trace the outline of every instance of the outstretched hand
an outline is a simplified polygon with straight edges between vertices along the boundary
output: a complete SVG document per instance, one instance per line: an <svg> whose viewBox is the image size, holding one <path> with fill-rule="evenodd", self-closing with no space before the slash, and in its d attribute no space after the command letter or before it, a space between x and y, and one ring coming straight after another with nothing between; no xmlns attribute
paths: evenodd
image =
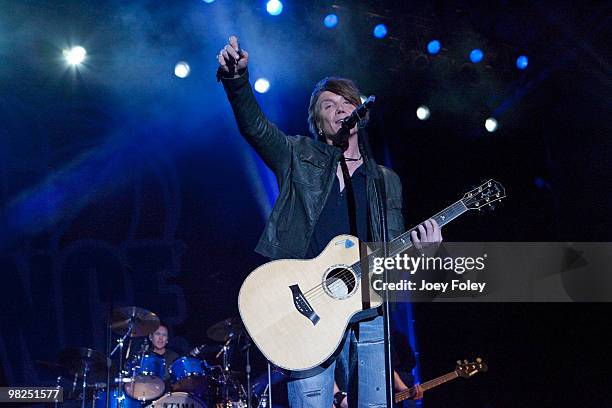
<svg viewBox="0 0 612 408"><path fill-rule="evenodd" d="M248 53L244 50L240 49L238 39L235 35L229 36L229 43L219 51L217 58L220 69L224 72L226 76L231 76L235 77L240 75L247 67L248 61Z"/></svg>

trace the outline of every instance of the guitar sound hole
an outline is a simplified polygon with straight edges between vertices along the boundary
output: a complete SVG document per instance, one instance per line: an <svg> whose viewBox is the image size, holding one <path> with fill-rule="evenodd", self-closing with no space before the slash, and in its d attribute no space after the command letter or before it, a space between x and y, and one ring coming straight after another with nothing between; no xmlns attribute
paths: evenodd
<svg viewBox="0 0 612 408"><path fill-rule="evenodd" d="M351 269L339 268L335 268L330 270L325 277L324 286L326 292L332 297L338 299L345 299L353 293L356 287L356 281L354 273Z"/></svg>

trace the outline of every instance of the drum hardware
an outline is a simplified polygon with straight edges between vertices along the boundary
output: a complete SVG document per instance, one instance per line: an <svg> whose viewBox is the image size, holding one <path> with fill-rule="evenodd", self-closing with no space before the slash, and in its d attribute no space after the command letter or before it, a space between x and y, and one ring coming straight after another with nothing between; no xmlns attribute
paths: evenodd
<svg viewBox="0 0 612 408"><path fill-rule="evenodd" d="M195 396L189 394L185 392L172 392L166 394L160 398L152 402L144 408L169 408L174 407L203 408L207 408L207 405L201 400Z"/></svg>
<svg viewBox="0 0 612 408"><path fill-rule="evenodd" d="M160 326L160 321L157 315L145 309L134 306L128 307L120 307L113 309L112 315L111 326L112 329L116 334L134 337L139 337L146 336L154 332Z"/></svg>
<svg viewBox="0 0 612 408"><path fill-rule="evenodd" d="M205 360L201 360L195 357L188 355L176 359L172 364L169 371L172 379L172 390L179 392L187 392L204 399L209 392L209 386L210 368Z"/></svg>
<svg viewBox="0 0 612 408"><path fill-rule="evenodd" d="M163 357L148 350L147 338L139 350L134 349L132 341L137 337L142 337L152 333L159 327L159 320L154 313L138 307L110 308L108 313L107 350L106 354L87 348L73 348L64 350L58 357L58 362L36 361L40 365L57 373L57 385L69 391L69 399L76 400L81 407L102 408L157 408L179 404L196 408L219 407L245 408L254 405L265 407L267 403L267 387L262 394L263 402L251 386L250 348L251 343L239 318L227 318L211 326L207 331L210 338L224 343L212 345L204 344L194 348L187 354L175 360L168 369L172 383L164 384L165 362ZM239 354L246 353L246 371L231 371L232 358L236 350ZM214 355L221 360L219 365L210 367L204 358L205 354L210 361ZM118 369L109 359L114 356L118 363ZM113 346L113 333L118 335ZM55 403L56 408L63 404Z"/></svg>
<svg viewBox="0 0 612 408"><path fill-rule="evenodd" d="M131 341L133 337L141 337L153 333L159 327L160 321L156 315L148 310L133 306L128 307L117 307L112 310L112 315L109 326L109 330L121 336L117 340L117 344L114 349L110 352L109 359L119 350L119 375L117 380L118 386L116 400L121 401L128 397L124 396L123 365L123 353L124 343L129 337L128 354L131 347ZM139 366L134 365L130 367L132 370L132 380L126 383L126 392L128 396L143 400L156 398L163 394L165 386L163 382L163 370L160 379L154 375L150 375L148 370L151 369L153 374L159 374L159 369L151 368L146 364L144 354L140 356L141 361ZM113 398L113 396L108 397L110 393L110 388L107 390L108 405ZM136 367L140 370L137 374L144 374L136 376ZM108 376L110 380L110 369ZM155 368L158 365L152 364ZM126 361L128 356L126 352Z"/></svg>
<svg viewBox="0 0 612 408"><path fill-rule="evenodd" d="M216 323L207 329L207 336L213 340L225 343L215 357L216 358L223 357L221 375L219 379L223 403L232 405L230 394L233 390L234 398L242 393L242 397L238 397L238 403L251 408L252 402L251 372L250 359L250 352L251 342L249 337L240 318L236 317L231 317ZM246 393L243 386L236 378L238 373L230 371L230 358L234 350L241 352L245 352L246 364L245 368L246 374ZM246 402L239 399L246 398ZM244 343L241 345L241 338ZM238 376L242 376L241 372Z"/></svg>
<svg viewBox="0 0 612 408"><path fill-rule="evenodd" d="M128 373L131 373L130 380L124 384L125 391L129 397L141 401L145 401L157 399L164 393L165 389L164 376L166 369L165 361L163 357L153 352L145 352L136 356L130 361L128 361L127 368Z"/></svg>
<svg viewBox="0 0 612 408"><path fill-rule="evenodd" d="M268 392L269 384L266 384L265 388L261 396L259 396L259 400L258 403L257 408L267 408L268 406Z"/></svg>
<svg viewBox="0 0 612 408"><path fill-rule="evenodd" d="M79 399L81 399L81 407L85 408L87 397L87 389L92 387L88 382L96 379L95 378L106 371L107 365L110 366L110 363L102 353L89 348L78 347L74 347L63 350L58 357L59 362L58 366L65 367L73 378L72 387L74 393L76 394L77 386L80 386L81 395ZM81 380L79 383L79 376Z"/></svg>
<svg viewBox="0 0 612 408"><path fill-rule="evenodd" d="M231 337L238 336L242 335L245 331L241 320L237 317L231 317L216 323L207 329L206 333L208 337L215 341L220 342L224 342L228 341Z"/></svg>

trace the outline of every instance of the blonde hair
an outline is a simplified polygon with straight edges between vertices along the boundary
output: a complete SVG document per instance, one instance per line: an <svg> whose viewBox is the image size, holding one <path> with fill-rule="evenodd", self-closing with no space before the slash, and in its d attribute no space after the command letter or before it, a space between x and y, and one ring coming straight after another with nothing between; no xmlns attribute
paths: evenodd
<svg viewBox="0 0 612 408"><path fill-rule="evenodd" d="M311 95L308 111L308 119L309 129L311 133L315 138L320 139L319 130L321 129L320 122L321 118L320 117L319 107L317 103L321 93L328 91L346 98L349 102L356 106L360 105L361 101L358 89L352 80L344 78L334 77L326 77L317 83ZM360 126L365 126L367 120L367 116L360 122Z"/></svg>

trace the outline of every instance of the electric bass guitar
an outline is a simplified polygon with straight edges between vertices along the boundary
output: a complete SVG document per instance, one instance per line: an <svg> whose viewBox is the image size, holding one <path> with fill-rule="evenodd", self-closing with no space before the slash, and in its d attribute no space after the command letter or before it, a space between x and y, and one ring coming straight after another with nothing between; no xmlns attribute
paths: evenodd
<svg viewBox="0 0 612 408"><path fill-rule="evenodd" d="M419 384L423 392L459 377L466 378L470 378L478 372L486 372L488 368L485 362L481 358L477 358L474 362L468 362L466 359L462 362L458 360L455 370L426 382ZM405 390L396 392L394 400L398 403L407 399L413 398L416 392L416 387L413 386Z"/></svg>
<svg viewBox="0 0 612 408"><path fill-rule="evenodd" d="M238 299L239 312L246 329L256 345L267 359L277 366L290 371L304 371L318 366L330 358L339 345L345 330L352 317L363 309L361 290L361 272L358 239L349 235L341 235L333 238L320 255L313 259L306 260L286 259L272 261L260 266L248 275L241 287ZM459 200L432 217L441 227L469 210L480 210L505 197L505 191L502 185L492 179L469 192ZM416 227L405 232L388 243L389 256L402 253L413 245L409 235ZM373 308L382 305L382 299L374 291L369 304ZM372 252L368 257L376 256L378 252ZM368 279L373 272L368 271Z"/></svg>

